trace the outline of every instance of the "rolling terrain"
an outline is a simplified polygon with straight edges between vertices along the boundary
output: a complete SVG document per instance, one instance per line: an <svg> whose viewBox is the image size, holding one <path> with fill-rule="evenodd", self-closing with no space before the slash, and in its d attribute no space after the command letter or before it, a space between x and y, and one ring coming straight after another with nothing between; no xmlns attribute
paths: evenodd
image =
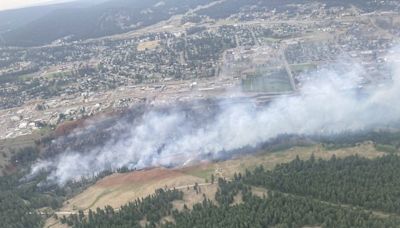
<svg viewBox="0 0 400 228"><path fill-rule="evenodd" d="M11 29L2 33L1 37L4 45L11 46L36 46L48 44L58 39L64 39L73 41L112 35L122 33L155 24L161 21L169 19L171 16L184 13L200 5L208 4L211 0L179 1L174 0L160 1L156 0L146 1L142 1L136 0L132 1L120 0L115 0L88 6L75 7L76 3L72 5L63 5L62 7L52 6L46 11L33 15L30 23L24 20L24 24L14 21L17 25L15 29ZM36 12L32 8L29 12ZM20 12L25 15L25 12Z"/></svg>

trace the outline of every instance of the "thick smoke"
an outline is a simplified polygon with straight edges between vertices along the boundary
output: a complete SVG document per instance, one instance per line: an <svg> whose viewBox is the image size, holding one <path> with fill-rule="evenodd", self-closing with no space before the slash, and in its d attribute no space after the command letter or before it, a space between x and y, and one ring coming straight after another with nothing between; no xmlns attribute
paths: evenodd
<svg viewBox="0 0 400 228"><path fill-rule="evenodd" d="M213 159L228 155L229 151L235 150L248 146L255 146L281 134L327 135L334 133L365 130L386 127L400 120L400 107L397 103L400 99L400 77L399 64L394 62L400 55L393 55L388 62L392 61L392 79L389 83L371 86L371 88L360 88L361 77L369 74L356 64L337 64L314 72L308 75L311 79L305 82L296 94L279 98L271 102L268 106L262 107L257 106L250 100L244 104L225 105L214 118L201 124L195 123L183 112L179 111L172 112L150 111L144 114L139 124L130 122L126 120L120 122L114 129L124 129L123 134L115 134L103 145L84 153L80 151L68 151L51 160L41 161L33 167L33 173L44 168L50 171L49 180L64 184L68 181L81 177L88 177L105 170L114 170L122 167L137 168L142 168L158 166L181 166L193 160Z"/></svg>

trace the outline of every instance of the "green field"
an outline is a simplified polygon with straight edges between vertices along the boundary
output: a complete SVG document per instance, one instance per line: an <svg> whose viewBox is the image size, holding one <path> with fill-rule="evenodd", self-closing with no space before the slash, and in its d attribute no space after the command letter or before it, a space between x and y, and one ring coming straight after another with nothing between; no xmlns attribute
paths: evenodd
<svg viewBox="0 0 400 228"><path fill-rule="evenodd" d="M289 76L284 69L279 69L281 70L269 72L265 70L258 70L255 72L247 75L245 79L242 80L242 88L244 92L255 92L274 93L278 93L292 91L291 85L290 83Z"/></svg>

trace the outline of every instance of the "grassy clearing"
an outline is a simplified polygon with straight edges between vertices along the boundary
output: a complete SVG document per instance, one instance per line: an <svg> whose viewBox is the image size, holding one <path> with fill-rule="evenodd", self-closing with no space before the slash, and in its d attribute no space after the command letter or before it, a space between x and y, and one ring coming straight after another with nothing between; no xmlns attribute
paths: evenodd
<svg viewBox="0 0 400 228"><path fill-rule="evenodd" d="M200 186L200 191L197 193L193 188L193 187L182 189L181 190L184 194L183 200L174 201L173 204L174 208L175 208L180 211L182 211L185 205L190 209L192 209L195 204L200 202L204 199L203 194L209 199L216 203L215 198L214 200L215 192L216 194L218 188L218 184L214 183L216 184L204 186Z"/></svg>
<svg viewBox="0 0 400 228"><path fill-rule="evenodd" d="M373 158L384 155L386 153L376 149L372 143L364 143L354 147L334 149L327 149L321 145L316 145L304 147L296 147L272 153L268 151L253 155L249 155L230 160L214 163L205 164L193 167L193 169L185 169L184 173L200 177L209 179L213 172L216 178L221 177L232 178L235 173L244 173L246 169L251 170L257 166L262 165L267 169L273 169L276 165L289 162L293 160L298 156L302 159L308 159L313 153L316 158L329 159L334 155L337 157L344 157L357 154L364 157Z"/></svg>
<svg viewBox="0 0 400 228"><path fill-rule="evenodd" d="M137 49L139 51L151 50L157 48L159 45L159 41L157 40L153 41L150 41L142 42L138 44Z"/></svg>
<svg viewBox="0 0 400 228"><path fill-rule="evenodd" d="M101 180L78 195L69 200L65 203L61 211L76 211L80 209L84 210L101 208L107 205L117 208L125 204L138 198L147 196L154 193L155 190L161 188L171 188L181 186L191 185L195 183L202 183L204 179L182 173L177 174L172 176L166 175L160 178L148 177L148 172L155 172L149 169L149 171L133 172L126 174L115 174ZM168 172L163 169L156 169L157 172ZM137 175L145 178L138 180ZM128 178L133 175L136 178Z"/></svg>
<svg viewBox="0 0 400 228"><path fill-rule="evenodd" d="M252 186L251 189L252 193L257 196L261 198L266 197L268 197L268 190L264 188L258 187L256 187Z"/></svg>
<svg viewBox="0 0 400 228"><path fill-rule="evenodd" d="M389 153L394 153L398 152L398 148L397 150L396 146L392 145L382 144L376 144L375 147L376 150L379 151Z"/></svg>
<svg viewBox="0 0 400 228"><path fill-rule="evenodd" d="M268 69L264 69L260 68L255 73L249 74L246 78L242 80L242 87L243 91L250 92L258 92L275 93L291 91L292 90L289 78L289 76L286 71L282 69L278 71L269 72Z"/></svg>
<svg viewBox="0 0 400 228"><path fill-rule="evenodd" d="M215 168L214 170L213 167L201 166L198 166L194 167L190 167L192 168L182 170L183 173L189 175L197 177L204 179L206 179L210 180L211 175L215 172Z"/></svg>
<svg viewBox="0 0 400 228"><path fill-rule="evenodd" d="M72 75L72 71L57 71L55 72L51 72L44 75L44 78L49 79L59 78L71 76Z"/></svg>
<svg viewBox="0 0 400 228"><path fill-rule="evenodd" d="M25 80L23 81L28 80L29 80L37 76L39 74L37 73L29 73L31 74L26 74L18 76L18 78L21 80Z"/></svg>

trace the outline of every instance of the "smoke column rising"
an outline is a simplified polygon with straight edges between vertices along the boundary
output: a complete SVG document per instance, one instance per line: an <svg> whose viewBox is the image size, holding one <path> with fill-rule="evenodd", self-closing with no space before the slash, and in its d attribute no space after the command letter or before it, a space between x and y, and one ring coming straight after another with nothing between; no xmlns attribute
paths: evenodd
<svg viewBox="0 0 400 228"><path fill-rule="evenodd" d="M68 181L82 177L88 177L105 170L114 170L122 167L137 168L143 168L157 166L180 166L192 160L200 160L204 158L218 158L225 155L230 151L248 146L256 146L281 134L327 135L335 133L366 130L378 127L385 127L400 120L400 106L396 105L400 98L400 72L399 63L394 62L399 59L399 49L389 59L392 63L392 83L366 90L367 95L361 96L356 91L362 76L367 73L360 67L353 64L336 64L325 69L310 74L311 80L304 83L298 95L279 98L266 107L256 107L250 100L248 104L234 104L224 108L213 120L198 126L186 118L184 113L178 111L170 113L151 111L144 114L142 121L137 125L123 120L116 128L126 129L123 135L116 134L103 145L84 153L77 151L68 151L51 160L40 161L31 168L33 174L42 169L50 171L49 180L62 185Z"/></svg>

